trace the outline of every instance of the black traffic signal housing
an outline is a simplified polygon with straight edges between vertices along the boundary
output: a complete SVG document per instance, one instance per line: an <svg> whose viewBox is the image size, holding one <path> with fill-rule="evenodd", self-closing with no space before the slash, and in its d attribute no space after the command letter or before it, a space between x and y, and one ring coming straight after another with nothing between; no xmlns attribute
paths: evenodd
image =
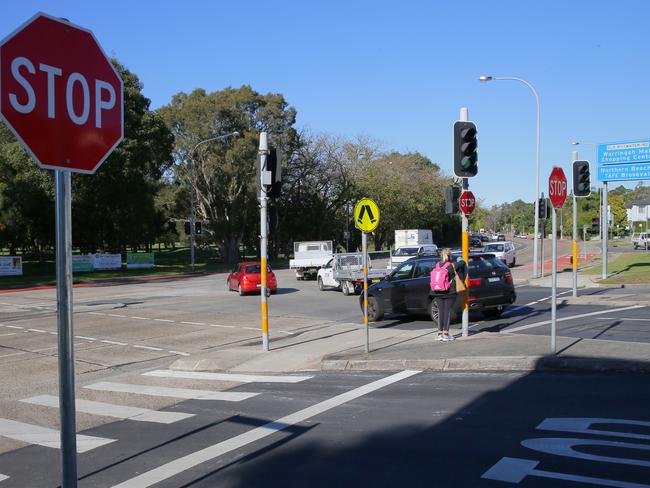
<svg viewBox="0 0 650 488"><path fill-rule="evenodd" d="M195 235L199 236L202 235L202 222L200 221L195 221L194 226L195 224Z"/></svg>
<svg viewBox="0 0 650 488"><path fill-rule="evenodd" d="M259 199L261 196L261 187L262 171L270 171L271 175L270 184L265 185L267 198L278 198L281 193L281 159L278 155L278 151L273 147L269 147L269 153L266 158L266 164L264 168L261 167L261 158L258 154L257 161L257 174L256 178L257 184L257 193Z"/></svg>
<svg viewBox="0 0 650 488"><path fill-rule="evenodd" d="M454 173L457 177L466 178L477 176L478 168L477 137L477 131L476 126L473 122L463 121L456 121L453 128L454 136Z"/></svg>
<svg viewBox="0 0 650 488"><path fill-rule="evenodd" d="M189 236L191 233L191 228L190 221L185 221L184 226L185 234Z"/></svg>
<svg viewBox="0 0 650 488"><path fill-rule="evenodd" d="M587 197L591 194L590 171L590 166L588 161L573 161L573 194L577 197Z"/></svg>
<svg viewBox="0 0 650 488"><path fill-rule="evenodd" d="M547 198L540 198L538 201L538 218L541 220L546 220L548 217L549 211Z"/></svg>
<svg viewBox="0 0 650 488"><path fill-rule="evenodd" d="M456 214L460 211L459 204L459 199L462 191L460 187L456 186L450 186L445 189L445 210L446 214Z"/></svg>

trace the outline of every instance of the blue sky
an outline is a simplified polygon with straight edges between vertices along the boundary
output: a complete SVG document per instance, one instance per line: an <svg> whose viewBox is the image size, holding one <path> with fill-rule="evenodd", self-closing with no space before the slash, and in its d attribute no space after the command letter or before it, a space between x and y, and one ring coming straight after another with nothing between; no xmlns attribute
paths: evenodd
<svg viewBox="0 0 650 488"><path fill-rule="evenodd" d="M107 53L115 56L140 78L154 109L169 102L173 94L201 87L209 91L248 84L261 93L280 92L298 111L298 128L349 136L364 134L382 141L388 149L421 152L451 174L452 156L452 126L462 106L467 106L479 132L479 175L469 183L476 196L488 205L521 199L533 202L535 190L535 102L526 86L511 81L478 82L479 75L516 76L529 80L540 92L542 124L541 190L545 192L551 167L558 164L570 175L571 141L604 142L648 137L649 83L647 21L650 16L650 1L464 1L266 1L142 1L5 0L0 18L0 38L5 36L38 11L64 17L93 31ZM596 149L581 145L578 155L595 163Z"/></svg>

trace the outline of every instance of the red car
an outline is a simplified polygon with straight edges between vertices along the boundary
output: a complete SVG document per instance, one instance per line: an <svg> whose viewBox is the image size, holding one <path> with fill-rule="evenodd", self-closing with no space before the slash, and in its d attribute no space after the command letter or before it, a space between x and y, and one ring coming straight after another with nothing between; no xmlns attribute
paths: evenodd
<svg viewBox="0 0 650 488"><path fill-rule="evenodd" d="M241 297L247 293L261 290L261 267L259 262L243 262L236 265L232 272L228 275L227 282L227 287L229 291L236 290ZM271 293L275 294L277 290L277 284L276 277L271 269L267 264L267 286Z"/></svg>

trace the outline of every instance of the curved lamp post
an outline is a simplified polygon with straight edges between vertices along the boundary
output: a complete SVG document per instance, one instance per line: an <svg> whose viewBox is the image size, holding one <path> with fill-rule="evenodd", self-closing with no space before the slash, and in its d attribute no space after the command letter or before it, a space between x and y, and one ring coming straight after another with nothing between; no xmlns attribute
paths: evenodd
<svg viewBox="0 0 650 488"><path fill-rule="evenodd" d="M533 278L538 278L538 272L539 220L539 206L540 184L540 101L539 96L532 84L522 78L514 77L506 77L480 76L479 81L485 82L494 80L499 81L503 80L508 81L517 81L527 86L534 95L536 103L536 187L534 204L535 208L534 222L535 227L534 234L534 251Z"/></svg>
<svg viewBox="0 0 650 488"><path fill-rule="evenodd" d="M191 205L190 228L190 239L191 261L191 266L193 273L195 270L195 221L196 217L195 204L194 166L193 156L195 151L200 145L230 137L234 137L239 135L238 130L230 133L205 139L197 142L188 154L188 160L190 163L191 182L192 186L191 191Z"/></svg>

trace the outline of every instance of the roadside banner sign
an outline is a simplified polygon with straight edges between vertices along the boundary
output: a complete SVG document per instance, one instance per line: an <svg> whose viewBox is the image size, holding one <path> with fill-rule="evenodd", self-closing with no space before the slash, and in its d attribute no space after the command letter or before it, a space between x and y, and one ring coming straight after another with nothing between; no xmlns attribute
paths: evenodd
<svg viewBox="0 0 650 488"><path fill-rule="evenodd" d="M380 214L377 204L371 198L362 198L356 205L354 211L354 216L355 226L364 233L368 233L374 231L379 224Z"/></svg>
<svg viewBox="0 0 650 488"><path fill-rule="evenodd" d="M22 257L18 256L0 256L0 276L15 276L23 274L22 265Z"/></svg>
<svg viewBox="0 0 650 488"><path fill-rule="evenodd" d="M459 206L462 213L466 215L469 215L473 213L475 209L475 199L474 195L471 191L467 190L461 194L459 201Z"/></svg>
<svg viewBox="0 0 650 488"><path fill-rule="evenodd" d="M645 139L641 140L629 141L600 144L598 147L598 179L603 182L612 181L632 181L650 179L650 139Z"/></svg>
<svg viewBox="0 0 650 488"><path fill-rule="evenodd" d="M147 268L155 266L154 259L154 253L127 253L127 269L138 268Z"/></svg>
<svg viewBox="0 0 650 488"><path fill-rule="evenodd" d="M122 256L118 253L114 254L106 253L96 253L91 255L93 264L95 270L106 270L121 269L122 265Z"/></svg>
<svg viewBox="0 0 650 488"><path fill-rule="evenodd" d="M549 177L549 198L553 207L556 209L562 208L567 196L567 180L564 172L561 168L557 166L553 168Z"/></svg>
<svg viewBox="0 0 650 488"><path fill-rule="evenodd" d="M94 267L91 255L87 254L82 255L72 255L72 269L73 273L84 272L90 272L94 271Z"/></svg>

